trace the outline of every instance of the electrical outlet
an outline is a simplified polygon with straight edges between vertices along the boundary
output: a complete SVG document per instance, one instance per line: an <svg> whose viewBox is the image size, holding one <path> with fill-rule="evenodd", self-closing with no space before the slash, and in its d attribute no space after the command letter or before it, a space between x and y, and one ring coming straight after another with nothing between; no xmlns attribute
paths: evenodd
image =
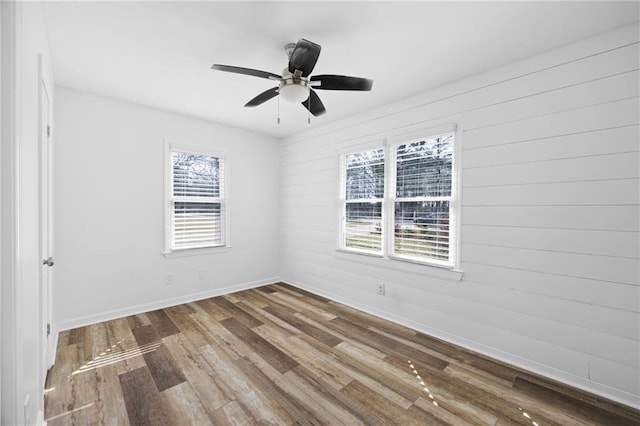
<svg viewBox="0 0 640 426"><path fill-rule="evenodd" d="M165 285L172 285L173 283L173 279L171 274L167 274L166 276L165 274Z"/></svg>
<svg viewBox="0 0 640 426"><path fill-rule="evenodd" d="M378 284L377 290L378 294L383 295L385 295L385 285L383 282L382 284Z"/></svg>

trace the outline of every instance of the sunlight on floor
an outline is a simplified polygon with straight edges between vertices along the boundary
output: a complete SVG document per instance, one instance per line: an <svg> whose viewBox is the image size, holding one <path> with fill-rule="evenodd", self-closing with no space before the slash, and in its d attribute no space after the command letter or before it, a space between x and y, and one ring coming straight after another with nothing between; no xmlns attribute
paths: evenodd
<svg viewBox="0 0 640 426"><path fill-rule="evenodd" d="M419 381L421 386L422 386L424 391L428 394L428 396L431 400L431 401L435 406L439 406L438 402L436 401L434 396L428 388L424 380L419 374L416 368L413 364L411 360L408 360L409 367L410 367L413 373Z"/></svg>
<svg viewBox="0 0 640 426"><path fill-rule="evenodd" d="M72 376L78 374L108 365L143 355L147 353L155 351L163 342L159 340L145 345L132 347L133 348L120 348L121 341L102 352L84 365L71 373Z"/></svg>

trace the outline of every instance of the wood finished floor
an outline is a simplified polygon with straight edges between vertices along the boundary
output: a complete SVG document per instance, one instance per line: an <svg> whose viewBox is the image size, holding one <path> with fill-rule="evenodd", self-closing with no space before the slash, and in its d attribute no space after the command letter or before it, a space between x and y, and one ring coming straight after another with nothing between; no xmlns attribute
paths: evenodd
<svg viewBox="0 0 640 426"><path fill-rule="evenodd" d="M318 424L355 425L640 425L640 412L593 395L552 382L425 335L284 284L277 284L70 330L60 334L55 364L48 375L44 414L49 425L242 425L265 424L287 425Z"/></svg>

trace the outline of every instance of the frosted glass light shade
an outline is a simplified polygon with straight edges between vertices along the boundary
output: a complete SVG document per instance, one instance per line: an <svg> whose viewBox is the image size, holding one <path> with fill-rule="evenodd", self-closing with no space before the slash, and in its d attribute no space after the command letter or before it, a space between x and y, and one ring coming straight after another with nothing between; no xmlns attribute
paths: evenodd
<svg viewBox="0 0 640 426"><path fill-rule="evenodd" d="M299 103L305 101L309 96L309 87L298 84L285 84L280 88L279 93L281 97L285 100L289 102L295 103Z"/></svg>

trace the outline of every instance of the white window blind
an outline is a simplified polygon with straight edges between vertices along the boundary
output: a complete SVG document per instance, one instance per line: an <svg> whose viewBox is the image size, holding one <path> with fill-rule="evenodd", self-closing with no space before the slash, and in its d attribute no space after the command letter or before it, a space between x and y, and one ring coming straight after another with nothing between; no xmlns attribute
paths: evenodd
<svg viewBox="0 0 640 426"><path fill-rule="evenodd" d="M393 222L394 226L393 239L391 246L392 254L409 258L427 260L451 265L450 246L450 211L452 204L453 148L454 133L449 133L395 145L393 151L395 163L395 188L392 188L393 200Z"/></svg>
<svg viewBox="0 0 640 426"><path fill-rule="evenodd" d="M384 149L377 149L347 154L344 158L344 174L343 222L343 239L342 244L344 248L375 253L382 253L382 205L384 194Z"/></svg>
<svg viewBox="0 0 640 426"><path fill-rule="evenodd" d="M225 245L225 229L224 158L190 152L171 150L172 179L171 196L171 250L176 250L222 246Z"/></svg>

